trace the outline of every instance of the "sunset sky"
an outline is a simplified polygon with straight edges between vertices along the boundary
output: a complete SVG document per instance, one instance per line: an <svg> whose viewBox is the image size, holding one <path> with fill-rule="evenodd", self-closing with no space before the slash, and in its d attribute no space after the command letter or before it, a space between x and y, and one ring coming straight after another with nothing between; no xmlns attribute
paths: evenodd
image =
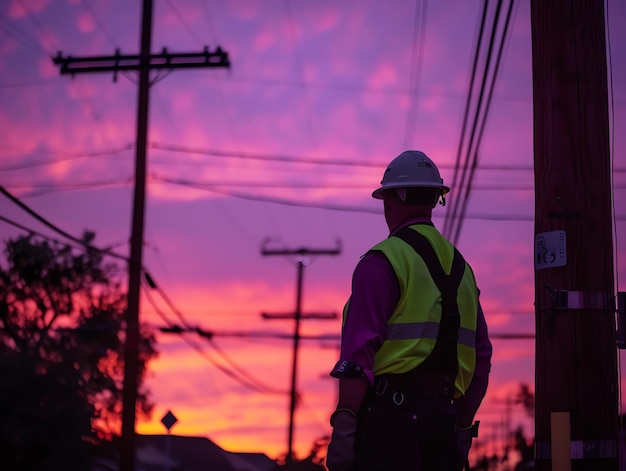
<svg viewBox="0 0 626 471"><path fill-rule="evenodd" d="M170 409L179 420L171 433L207 437L228 451L264 452L274 459L287 451L293 319L264 319L261 314L295 312L297 260L290 256L263 256L262 249L340 249L340 255L308 257L304 271L302 313L340 313L349 293L351 273L360 256L387 234L380 201L371 198L387 163L405 149L421 149L439 165L445 184L452 185L483 3L477 0L228 0L154 0L152 51L195 52L220 47L229 54L232 67L177 70L159 77L151 87L144 264L160 290L143 291L139 320L155 327L184 322L215 333L211 341L195 335L158 334L159 358L153 362L148 383L155 406L152 420L137 422L138 433L165 433L160 418ZM78 238L85 229L96 232L95 244L128 255L133 197L137 96L136 73L102 73L61 75L51 58L59 53L76 57L139 53L141 0L7 0L0 3L0 184L47 220ZM534 334L534 228L533 123L530 0L518 0L514 5L478 154L478 166L457 244L476 273L491 334ZM315 440L330 433L328 418L335 405L337 383L327 375L338 358L340 320L302 320L301 334L317 338L301 341L294 451L305 458ZM614 174L616 290L626 291L626 28L626 2L605 1L611 52L611 139ZM506 402L523 382L534 388L534 340L494 338L492 383L479 414L484 440L501 435ZM64 240L9 200L0 196L0 233L3 242L24 232L18 225ZM497 2L490 2L473 97L476 102ZM434 224L443 230L444 218L462 192L454 184L446 207L435 208ZM487 94L509 2L503 2L487 84ZM520 406L512 407L512 425L523 425L529 437L535 431Z"/></svg>

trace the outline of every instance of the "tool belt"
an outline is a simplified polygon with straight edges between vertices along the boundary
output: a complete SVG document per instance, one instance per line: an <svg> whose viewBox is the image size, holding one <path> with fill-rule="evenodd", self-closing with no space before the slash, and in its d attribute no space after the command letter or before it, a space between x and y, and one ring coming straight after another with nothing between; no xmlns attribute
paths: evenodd
<svg viewBox="0 0 626 471"><path fill-rule="evenodd" d="M434 401L448 404L452 402L452 394L444 386L444 382L440 373L430 372L426 374L422 371L413 371L403 374L386 374L375 377L374 386L369 390L365 403L370 404L385 404L389 406L396 406L413 411L423 408L425 404Z"/></svg>
<svg viewBox="0 0 626 471"><path fill-rule="evenodd" d="M422 410L426 407L430 407L429 404L437 403L442 404L446 403L451 404L452 400L444 395L421 392L408 391L390 387L390 385L384 379L380 379L370 390L364 402L365 410L374 405L384 405L387 407L398 407L412 413Z"/></svg>
<svg viewBox="0 0 626 471"><path fill-rule="evenodd" d="M407 373L401 374L387 374L376 376L374 383L374 393L380 395L387 393L387 391L398 391L410 394L430 397L445 398L453 398L453 385L449 378L445 378L441 373L432 371L427 369L418 368Z"/></svg>

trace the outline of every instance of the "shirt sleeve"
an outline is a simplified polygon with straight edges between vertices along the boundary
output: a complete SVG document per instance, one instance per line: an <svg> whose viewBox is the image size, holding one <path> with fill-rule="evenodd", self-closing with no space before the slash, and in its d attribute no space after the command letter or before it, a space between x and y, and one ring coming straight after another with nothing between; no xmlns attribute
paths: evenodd
<svg viewBox="0 0 626 471"><path fill-rule="evenodd" d="M353 371L356 367L371 385L374 379L373 368L375 354L384 341L387 321L393 313L399 297L399 288L397 279L392 266L382 252L376 251L371 251L361 258L353 273L351 294L342 329L340 358L330 375L334 377L348 377L347 371ZM345 367L351 364L352 368Z"/></svg>
<svg viewBox="0 0 626 471"><path fill-rule="evenodd" d="M492 349L492 345L488 335L488 330L484 314L479 300L477 321L476 340L476 364L474 374L469 387L465 395L455 400L454 404L457 414L457 422L460 427L467 427L471 425L474 419L476 413L486 393L491 366Z"/></svg>

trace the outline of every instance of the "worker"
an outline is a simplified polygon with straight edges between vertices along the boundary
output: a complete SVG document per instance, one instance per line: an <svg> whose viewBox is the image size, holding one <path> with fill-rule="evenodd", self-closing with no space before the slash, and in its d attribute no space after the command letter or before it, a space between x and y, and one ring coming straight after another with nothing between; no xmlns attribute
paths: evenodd
<svg viewBox="0 0 626 471"><path fill-rule="evenodd" d="M383 201L385 218L390 236L373 247L359 260L352 277L351 293L343 312L340 358L330 374L339 380L338 406L329 419L333 429L325 463L329 471L403 470L422 471L458 471L469 467L468 455L472 440L477 434L476 413L486 393L491 365L492 348L473 270L453 245L432 224L432 212L438 202L443 205L450 188L445 186L436 165L422 151L408 150L396 157L386 168L380 186L371 196Z"/></svg>

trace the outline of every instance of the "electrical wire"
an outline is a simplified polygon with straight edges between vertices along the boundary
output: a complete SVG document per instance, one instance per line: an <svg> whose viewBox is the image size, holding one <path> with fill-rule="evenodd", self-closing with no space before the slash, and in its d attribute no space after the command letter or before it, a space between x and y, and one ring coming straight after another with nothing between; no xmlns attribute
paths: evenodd
<svg viewBox="0 0 626 471"><path fill-rule="evenodd" d="M53 41L50 40L48 34L44 30L42 26L39 22L36 17L26 5L24 0L18 0L18 2L22 7L33 24L39 33L44 44L43 49L46 50L45 43L49 43L51 48L53 45Z"/></svg>
<svg viewBox="0 0 626 471"><path fill-rule="evenodd" d="M0 89L24 88L31 87L35 87L37 88L50 85L59 83L59 78L54 78L56 79L52 79L42 80L37 82L23 83L12 83L0 84Z"/></svg>
<svg viewBox="0 0 626 471"><path fill-rule="evenodd" d="M81 0L81 3L96 23L99 29L104 33L108 40L116 49L119 45L113 36L104 25L87 0Z"/></svg>
<svg viewBox="0 0 626 471"><path fill-rule="evenodd" d="M94 20L97 26L105 35L110 43L115 49L119 49L119 45L117 41L114 37L106 27L89 3L85 0L81 0L81 3L83 6ZM133 84L138 85L138 80L133 76L132 72L126 71L118 71L118 73L122 75Z"/></svg>
<svg viewBox="0 0 626 471"><path fill-rule="evenodd" d="M307 156L299 156L280 154L262 153L195 147L174 144L151 142L148 146L153 149L157 149L168 152L204 155L221 158L247 159L263 161L271 161L287 163L345 167L359 167L383 169L387 166L388 162L339 159L335 158L326 159ZM496 164L480 164L476 169L491 171L535 171L531 165L512 164L508 165ZM443 169L456 169L455 165L443 163L437 166ZM168 163L178 165L187 165L178 159ZM615 169L617 173L626 173L626 167L620 167ZM206 165L190 161L189 165ZM155 161L156 164L169 164L164 161Z"/></svg>
<svg viewBox="0 0 626 471"><path fill-rule="evenodd" d="M0 29L4 31L6 34L22 44L32 51L40 55L49 56L48 52L35 40L31 40L30 36L23 32L16 26L10 21L3 16L5 15L0 15Z"/></svg>
<svg viewBox="0 0 626 471"><path fill-rule="evenodd" d="M489 0L485 0L483 8L475 52L470 79L461 129L461 134L455 162L451 185L451 188L457 188L457 180L461 166L461 157L464 145L466 130L467 130L468 120L473 95L474 83L479 60L481 47L487 15ZM444 235L449 233L449 227L451 223L451 218L446 217L444 221L443 231Z"/></svg>
<svg viewBox="0 0 626 471"><path fill-rule="evenodd" d="M383 212L380 208L309 202L304 202L301 200L293 200L249 194L218 189L219 186L235 186L223 183L219 185L212 184L209 182L193 182L180 179L176 180L157 176L152 176L153 180L165 183L178 185L247 200L280 204L288 206L314 208L336 211L374 214L378 215ZM483 214L478 213L463 216L467 219L501 221L534 221L534 217L522 215ZM8 192L5 188L0 186L0 191L6 195L24 209L30 214L37 219L42 218L23 203ZM626 219L626 215L621 216L615 216L615 220L621 221ZM435 214L433 217L443 217ZM49 225L47 221L43 224ZM69 189L76 189L75 186ZM68 236L72 238L75 236Z"/></svg>
<svg viewBox="0 0 626 471"><path fill-rule="evenodd" d="M289 200L284 198L280 198L257 195L225 190L214 187L208 187L204 185L197 185L179 180L170 180L166 182L163 178L164 182L193 188L214 193L246 200L278 204L295 207L301 207L323 209L337 211L359 213L364 213L380 215L384 211L379 207L375 207L355 206L325 203L307 202L299 200ZM535 221L533 216L516 215L506 214L508 215L470 214L465 216L466 219L473 219L499 221ZM433 218L442 217L434 213Z"/></svg>
<svg viewBox="0 0 626 471"><path fill-rule="evenodd" d="M343 190L366 189L371 189L372 185L367 183L351 182L331 183L333 182L321 182L293 181L289 180L285 181L235 180L191 180L184 178L176 178L165 176L156 172L152 172L149 176L151 180L166 183L186 185L199 188L228 187L257 188L298 188ZM473 190L494 191L534 191L534 186L528 182L527 184L511 182L512 183L478 184L473 186ZM618 188L626 189L626 184L614 186ZM32 184L27 187L37 187L37 184ZM15 184L10 187L17 187Z"/></svg>
<svg viewBox="0 0 626 471"><path fill-rule="evenodd" d="M62 243L59 239L54 238L32 229L4 216L0 215L0 220L31 235L35 235L40 238L47 240L54 243ZM80 244L70 241L69 244L78 249L83 250L87 249L90 250L100 250L90 245L86 247L85 244ZM118 244L115 246L111 246L103 250L103 254L110 255L110 251L117 246L118 247L123 244ZM121 255L115 258L120 258L127 262L128 262L128 259Z"/></svg>
<svg viewBox="0 0 626 471"><path fill-rule="evenodd" d="M52 165L56 163L85 158L98 157L102 157L119 154L133 149L135 144L126 144L123 147L97 151L71 153L67 152L47 151L38 150L36 151L27 151L32 154L43 154L56 155L57 158L53 160L49 160L19 164L7 164L0 167L0 171L11 171L28 169L40 166ZM0 147L1 150L6 150L23 153L28 152L25 150L21 150L13 148L4 147Z"/></svg>
<svg viewBox="0 0 626 471"><path fill-rule="evenodd" d="M128 258L111 251L110 249L101 249L89 244L83 240L72 235L61 229L40 215L9 192L0 184L0 193L4 194L6 197L34 218L55 232L69 240L82 246L90 251L95 251L104 255L108 255L128 262Z"/></svg>
<svg viewBox="0 0 626 471"><path fill-rule="evenodd" d="M36 219L62 236L90 250L95 250L101 253L117 257L128 261L128 257L123 257L108 250L99 249L88 244L84 241L73 236L48 221L19 200L0 185L0 192ZM238 376L220 365L214 362L211 357L207 357L204 351L192 342L188 342L193 348L197 350L223 372L232 378L237 380L242 384L257 390L279 394L285 394L287 393L261 384L257 380L253 381L250 376L241 369L235 366ZM151 288L156 289L172 310L187 327L190 327L182 314L174 305L166 295L154 282L147 272L144 272ZM155 310L164 320L168 325L172 325L164 314L158 308L151 298L149 291L145 290L147 299L153 306ZM233 368L232 360L224 356L223 352L219 352L231 365ZM8 222L13 222L1 216L0 219ZM15 226L27 230L24 226L20 226L14 223Z"/></svg>
<svg viewBox="0 0 626 471"><path fill-rule="evenodd" d="M480 128L473 153L473 157L468 181L461 202L462 206L452 241L454 245L458 242L469 199L478 162L478 153L482 140L491 104L501 62L502 55L508 34L509 26L514 4L514 0L510 0L506 18L499 47L489 90Z"/></svg>
<svg viewBox="0 0 626 471"><path fill-rule="evenodd" d="M200 188L227 187L258 188L293 188L300 189L304 188L317 189L333 189L340 190L369 189L371 185L363 183L338 183L334 184L326 183L314 183L299 181L288 181L284 182L243 180L237 181L205 181L191 180L179 178L172 178L153 172L150 175L150 179L159 182L183 185Z"/></svg>
<svg viewBox="0 0 626 471"><path fill-rule="evenodd" d="M488 76L502 4L502 0L499 0L497 5L491 30L489 45L482 78L478 101L476 105L472 127L463 165L457 160L457 171L461 169L461 181L459 186L454 188L462 195L451 203L451 209L446 215L443 231L444 235L456 244L459 236L471 188L478 161L478 153L491 102L491 98L496 81L501 56L505 42L514 0L509 2L509 10L500 42L497 62L491 80L491 85L486 104L483 111L481 125L481 112L485 90L488 80ZM475 145L476 130L481 127ZM473 91L469 89L468 104ZM469 172L469 178L466 185L465 180ZM461 213L457 215L459 207L461 207ZM470 159L473 155L473 159L470 165ZM452 183L456 186L456 180ZM464 134L462 134L462 143ZM477 54L479 49L477 46Z"/></svg>
<svg viewBox="0 0 626 471"><path fill-rule="evenodd" d="M25 4L24 0L18 0L18 1L35 27L38 31L44 44L48 42L48 47L41 46L43 50L55 49L61 51L46 32L36 17ZM94 102L91 98L83 96L79 93L75 94L86 106L93 119L96 124L102 124L102 118ZM98 27L102 29L110 41L114 42L113 38L103 26L98 17L85 0L81 0L83 6L90 14L98 26ZM97 132L101 133L101 137L104 141L108 139L102 133L102 126L96 126ZM47 55L52 58L55 54L49 53ZM69 87L79 87L73 84Z"/></svg>
<svg viewBox="0 0 626 471"><path fill-rule="evenodd" d="M612 49L609 7L609 0L605 0L605 16L607 57L608 65L608 86L610 129L609 128L610 142L610 166L611 170L610 175L612 191L611 192L611 203L613 223L613 262L614 283L613 288L615 293L619 293L619 259L618 255L619 247L618 240L617 219L615 205L615 185L614 181L615 173L615 108L614 91L613 72ZM622 374L622 355L617 354L618 388L618 412L623 415L624 393L624 388L621 380ZM619 420L619 430L622 434L624 430L624 420ZM626 326L621 324L618 317L616 325L625 330Z"/></svg>
<svg viewBox="0 0 626 471"><path fill-rule="evenodd" d="M239 142L243 140L238 138L238 128L233 120L232 113L227 105L227 101L221 83L217 81L214 74L208 74L208 78L211 82L213 91L215 89L219 102L221 112L215 110L215 112L219 112L225 127L234 137L234 142ZM178 20L201 48L207 46L193 30L190 24L171 0L167 0L168 5ZM203 3L204 7L204 15L206 19L207 30L217 43L217 35L210 15L208 9L208 3ZM226 220L233 221L237 216L232 214L218 203L217 208L223 213ZM172 119L170 114L166 114L173 128L177 127L177 123ZM274 220L269 213L266 218L266 222ZM240 225L236 221L234 225ZM159 98L155 93L155 98ZM153 164L158 163L153 160ZM246 165L246 170L250 169ZM268 211L265 207L263 211Z"/></svg>
<svg viewBox="0 0 626 471"><path fill-rule="evenodd" d="M302 61L296 43L297 38L295 21L292 9L292 5L290 0L284 0L287 22L288 32L288 36L292 47L297 75L301 83L305 83L305 78L303 70ZM303 98L305 110L305 118L309 124L306 128L311 137L312 145L314 149L319 149L319 142L313 117L310 95L308 87L303 87Z"/></svg>
<svg viewBox="0 0 626 471"><path fill-rule="evenodd" d="M21 195L21 198L30 198L63 191L78 191L120 186L128 186L133 184L133 177L129 177L121 180L97 181L78 183L61 183L51 182L47 183L43 182L37 183L22 183L16 182L6 186L5 188L18 189L26 189L31 190L27 193Z"/></svg>
<svg viewBox="0 0 626 471"><path fill-rule="evenodd" d="M200 39L193 30L190 25L180 13L178 9L175 5L171 0L166 0L167 5L172 11L179 21L187 31L192 38L201 46L205 46Z"/></svg>
<svg viewBox="0 0 626 471"><path fill-rule="evenodd" d="M383 161L362 161L330 158L332 159L325 159L306 156L299 156L280 154L262 153L194 147L163 143L151 142L148 147L167 152L213 156L220 158L247 159L263 161L273 161L286 163L320 165L320 166L359 167L382 169L386 167L387 163ZM69 160L93 157L104 157L118 154L135 149L135 145L130 143L121 147L92 151L77 152L73 153L55 150L49 151L35 150L27 152L34 154L42 154L57 155L57 159L36 162L18 165L7 165L0 167L0 171L18 170L47 165ZM516 164L505 165L499 164L478 164L477 169L483 171L534 171L533 166ZM151 163L155 165L206 165L206 163L193 162L183 162L179 159L168 161L153 159ZM0 150L6 150L23 153L28 151L10 147L4 147L0 146ZM456 169L455 165L443 163L437 166L442 169ZM614 173L626 173L626 167L614 167Z"/></svg>
<svg viewBox="0 0 626 471"><path fill-rule="evenodd" d="M498 0L494 20L492 24L490 38L487 50L477 104L476 104L474 117L472 123L469 141L466 152L461 174L461 180L456 191L463 192L461 197L454 200L448 213L446 219L450 221L449 225L444 225L444 235L452 241L453 245L457 243L457 237L458 231L452 228L460 223L460 215L457 214L459 206L462 206L466 194L466 176L468 172L473 175L472 167L476 164L478 153L479 141L474 148L474 142L482 111L483 122L485 120L489 110L487 104L483 110L483 101L485 94L495 41L496 35L502 4L502 0ZM470 159L473 153L475 158L470 166ZM471 188L471 177L467 184ZM492 83L496 80L494 76ZM471 95L472 90L468 91Z"/></svg>
<svg viewBox="0 0 626 471"><path fill-rule="evenodd" d="M247 388L254 390L258 392L263 391L263 388L232 371L216 361L198 344L186 336L184 332L181 334L181 338L191 347L220 371L230 378ZM156 313L165 321L168 326L173 326L163 311L158 306L152 297L148 289L146 289L142 282L143 291L146 298Z"/></svg>
<svg viewBox="0 0 626 471"><path fill-rule="evenodd" d="M419 90L425 45L426 14L427 10L427 0L421 0L422 7L421 12L418 6L419 0L416 0L413 31L413 40L409 82L411 102L408 107L407 112L404 140L404 149L410 149L410 138L413 131L418 110Z"/></svg>
<svg viewBox="0 0 626 471"><path fill-rule="evenodd" d="M461 179L458 187L454 189L462 196L453 201L451 206L450 223L450 228L444 228L444 235L451 240L454 245L456 242L453 235L455 231L453 229L460 219L457 214L459 206L463 204L463 191L465 187L466 176L470 167L470 163L476 131L480 117L485 89L488 78L488 74L491 61L498 21L502 4L502 0L498 0L494 20L491 29L491 34L480 87L479 92L478 100L476 104L474 117L472 123L469 139L462 166ZM474 91L470 90L470 94Z"/></svg>
<svg viewBox="0 0 626 471"><path fill-rule="evenodd" d="M288 37L291 44L297 76L303 84L306 78L304 72L303 61L297 43L298 38L296 28L296 23L294 17L294 3L290 0L284 0L287 23ZM305 128L310 137L311 142L311 146L315 151L319 152L320 148L318 127L314 118L311 94L311 89L303 86L301 94L304 110L304 118L308 124ZM332 228L331 218L330 214L326 214L325 216L328 223L326 227ZM308 221L293 221L299 225L306 224ZM295 218L300 217L296 213ZM333 236L337 238L336 232ZM315 226L319 228L320 224Z"/></svg>
<svg viewBox="0 0 626 471"><path fill-rule="evenodd" d="M386 164L377 163L373 162L335 159L330 160L312 157L300 157L284 155L247 152L243 152L209 149L169 144L164 144L153 142L149 144L150 148L182 153L187 153L213 156L227 158L238 158L255 160L285 162L289 163L345 166L385 168Z"/></svg>
<svg viewBox="0 0 626 471"><path fill-rule="evenodd" d="M236 374L217 363L209 356L196 344L185 339L189 344L223 372L232 378L237 380L242 384L253 389L278 394L287 394L287 393L262 384L243 371L244 370L233 364L232 360L224 356L223 352L217 352L238 371ZM89 250L95 250L101 253L123 259L128 262L128 258L107 250L100 249L92 246L64 231L42 217L20 201L0 186L0 191L11 200L38 220L59 234L73 242ZM172 310L187 327L192 328L186 320L182 313L178 310L166 294L158 287L154 281L146 271L144 271L150 287L157 290L161 296ZM169 327L174 326L154 302L148 290L144 289L146 297L157 313L166 323ZM29 229L0 215L0 220L4 221L30 233L35 233ZM215 347L215 343L211 345Z"/></svg>
<svg viewBox="0 0 626 471"><path fill-rule="evenodd" d="M215 344L210 337L207 337L211 346L224 361L231 367L233 371L216 362L211 356L209 356L201 346L187 338L184 331L181 334L182 338L195 350L208 360L222 372L242 385L260 392L264 392L283 395L288 394L286 391L280 390L264 384L254 378L242 368L237 365L229 356ZM142 286L147 299L155 311L161 318L165 320L169 328L174 326L163 312L157 305L150 293L144 284L147 283L148 288L156 290L172 311L181 321L188 330L198 331L185 318L181 311L176 307L165 293L154 281L147 271L144 271L145 278L142 282Z"/></svg>
<svg viewBox="0 0 626 471"><path fill-rule="evenodd" d="M609 1L605 0L606 10L605 14L607 53L608 67L608 90L610 109L609 113L611 126L609 130L610 136L610 157L611 179L611 186L614 190L623 186L615 185L614 178L616 172L615 163L615 102L614 91L613 72L612 49L610 22L609 7ZM618 259L617 255L619 250L617 226L615 222L617 219L615 205L615 192L611 190L611 205L612 209L614 242L614 260L615 284L614 288L616 292L619 290L619 282Z"/></svg>

